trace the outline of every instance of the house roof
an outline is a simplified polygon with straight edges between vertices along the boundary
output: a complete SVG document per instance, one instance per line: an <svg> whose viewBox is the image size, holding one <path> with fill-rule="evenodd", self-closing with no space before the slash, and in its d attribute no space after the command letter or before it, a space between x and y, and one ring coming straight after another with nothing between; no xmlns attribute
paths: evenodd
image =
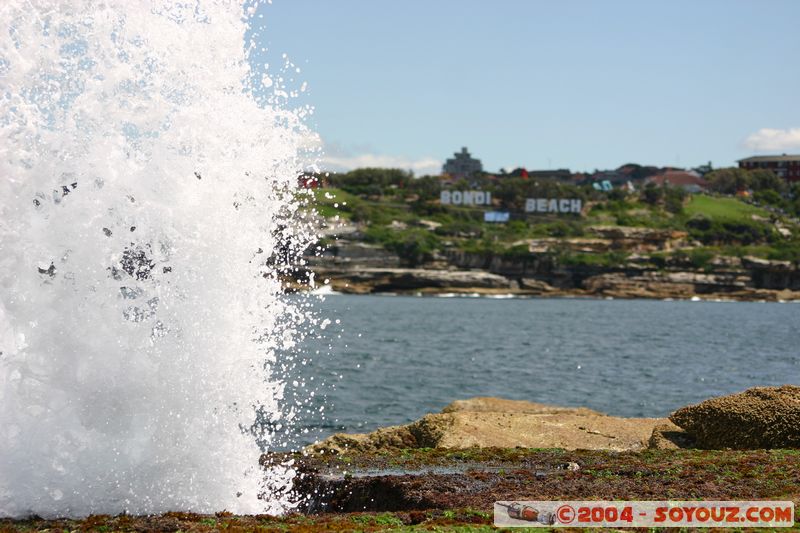
<svg viewBox="0 0 800 533"><path fill-rule="evenodd" d="M646 181L648 183L653 183L659 186L663 186L665 183L672 186L684 186L695 185L704 188L708 187L707 181L694 173L683 171L667 171L659 175L649 177Z"/></svg>
<svg viewBox="0 0 800 533"><path fill-rule="evenodd" d="M800 155L793 155L781 154L783 155L761 156L755 156L739 160L738 162L781 162L796 161L800 161Z"/></svg>

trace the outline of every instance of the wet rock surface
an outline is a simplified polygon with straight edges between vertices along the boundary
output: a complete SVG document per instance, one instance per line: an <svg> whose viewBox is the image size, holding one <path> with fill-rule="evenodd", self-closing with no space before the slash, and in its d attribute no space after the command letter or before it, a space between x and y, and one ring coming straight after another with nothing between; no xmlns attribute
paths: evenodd
<svg viewBox="0 0 800 533"><path fill-rule="evenodd" d="M648 450L643 452L581 451L522 449L473 449L464 450L408 450L395 454L357 454L345 456L314 456L298 459L298 467L304 476L297 489L310 496L303 510L308 513L401 511L466 507L489 510L495 500L556 499L733 499L766 498L773 494L784 494L796 500L800 497L800 451L746 451ZM774 474L774 485L763 481Z"/></svg>
<svg viewBox="0 0 800 533"><path fill-rule="evenodd" d="M96 515L80 520L62 519L46 520L35 517L23 520L0 519L0 532L37 531L228 531L232 532L263 531L315 532L320 531L492 531L492 503L499 500L612 499L656 500L673 499L736 500L764 499L789 500L800 506L800 450L715 451L699 450L650 450L634 452L544 450L515 448L511 449L426 450L416 449L380 453L339 455L270 454L262 459L265 464L293 459L299 474L294 490L303 503L296 512L281 516L239 516L223 511L207 515L179 512L150 516Z"/></svg>

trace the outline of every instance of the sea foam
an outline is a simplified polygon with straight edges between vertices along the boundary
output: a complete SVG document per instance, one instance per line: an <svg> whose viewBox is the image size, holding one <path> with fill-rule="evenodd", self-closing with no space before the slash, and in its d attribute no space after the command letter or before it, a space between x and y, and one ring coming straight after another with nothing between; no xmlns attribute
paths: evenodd
<svg viewBox="0 0 800 533"><path fill-rule="evenodd" d="M289 464L266 473L258 466L259 454L285 432L284 385L275 372L281 352L296 345L298 326L309 313L304 306L281 297L277 273L289 249L302 250L314 236L297 225L296 183L314 137L303 124L304 110L278 106L282 88L248 60L257 5L234 2L4 0L0 10L0 427L0 516L80 516L92 513L152 513L173 510L249 513L281 511L291 504L284 495L294 473Z"/></svg>

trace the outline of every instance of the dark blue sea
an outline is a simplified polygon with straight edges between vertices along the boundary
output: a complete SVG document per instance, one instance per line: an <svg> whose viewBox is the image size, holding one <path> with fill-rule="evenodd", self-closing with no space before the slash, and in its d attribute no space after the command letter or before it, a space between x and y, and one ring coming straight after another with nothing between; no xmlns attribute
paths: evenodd
<svg viewBox="0 0 800 533"><path fill-rule="evenodd" d="M570 406L585 406L617 416L661 417L682 406L754 386L800 383L800 304L766 303L571 299L497 299L491 298L329 295L315 304L319 314L332 322L302 345L308 363L297 365L287 386L288 396L301 397L316 388L309 408L298 411L296 423L304 431L293 444L306 444L335 432L366 432L381 426L403 424L440 409L454 400L478 396L495 396Z"/></svg>

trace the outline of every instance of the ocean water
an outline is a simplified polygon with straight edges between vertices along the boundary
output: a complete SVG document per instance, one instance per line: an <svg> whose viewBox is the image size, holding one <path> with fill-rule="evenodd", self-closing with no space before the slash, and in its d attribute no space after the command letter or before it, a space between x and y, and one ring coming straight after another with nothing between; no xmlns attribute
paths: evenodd
<svg viewBox="0 0 800 533"><path fill-rule="evenodd" d="M335 432L365 432L381 426L405 423L441 409L453 400L479 396L495 396L569 406L586 406L612 415L634 417L661 417L682 406L755 386L800 382L800 306L796 304L762 303L571 299L515 299L329 295L318 304L321 315L333 320L320 337L308 340L305 349L314 355L300 371L306 380L325 383L315 401L324 406L328 420L321 421L315 408L300 417L307 432L299 436L298 443L303 444Z"/></svg>

